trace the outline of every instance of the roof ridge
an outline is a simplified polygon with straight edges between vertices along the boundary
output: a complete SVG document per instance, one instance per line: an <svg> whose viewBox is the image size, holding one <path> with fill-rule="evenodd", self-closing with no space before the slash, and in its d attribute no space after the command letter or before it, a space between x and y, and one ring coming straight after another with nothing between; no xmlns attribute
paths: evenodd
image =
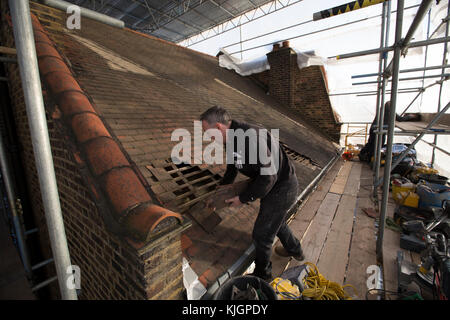
<svg viewBox="0 0 450 320"><path fill-rule="evenodd" d="M49 90L54 96L63 116L74 135L79 147L83 152L90 171L93 176L98 178L100 186L113 209L113 217L123 228L126 235L141 242L147 241L160 222L169 218L175 218L182 222L183 218L179 213L175 213L152 202L150 195L135 170L118 144L113 138L77 81L50 39L35 15L31 14L35 40L37 58L41 75Z"/></svg>
<svg viewBox="0 0 450 320"><path fill-rule="evenodd" d="M186 47L180 45L173 42L162 39L145 33L125 27L124 30L135 33L144 37L154 40L180 48L185 50L190 51L196 54L204 55L209 58L213 58L214 60L218 60L218 57L202 52Z"/></svg>

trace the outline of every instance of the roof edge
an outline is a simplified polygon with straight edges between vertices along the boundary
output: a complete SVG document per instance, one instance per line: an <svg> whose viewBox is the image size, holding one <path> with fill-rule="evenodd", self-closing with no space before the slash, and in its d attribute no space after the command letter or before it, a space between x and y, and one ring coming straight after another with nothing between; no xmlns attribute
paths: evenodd
<svg viewBox="0 0 450 320"><path fill-rule="evenodd" d="M173 212L152 202L151 197L135 170L118 144L113 138L98 114L43 28L36 16L31 14L37 56L41 77L54 97L67 124L70 128L78 145L84 154L91 174L99 180L100 187L111 205L113 218L118 222L123 229L126 236L131 238L135 241L145 242L152 238L154 230L159 231L159 226L164 221L175 220L182 224L183 218L179 213Z"/></svg>

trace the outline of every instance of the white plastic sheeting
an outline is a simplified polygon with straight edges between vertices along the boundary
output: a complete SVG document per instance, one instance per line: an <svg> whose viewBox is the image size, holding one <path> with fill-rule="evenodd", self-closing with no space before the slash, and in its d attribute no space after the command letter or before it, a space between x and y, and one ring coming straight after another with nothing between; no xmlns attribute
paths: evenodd
<svg viewBox="0 0 450 320"><path fill-rule="evenodd" d="M183 257L182 261L183 283L187 293L187 300L199 300L207 291L203 284L198 280L198 276L190 266L187 260Z"/></svg>
<svg viewBox="0 0 450 320"><path fill-rule="evenodd" d="M239 75L243 76L247 76L254 73L258 73L271 69L267 59L265 55L249 61L242 61L236 58L229 54L224 48L220 50L222 54L219 57L219 66L225 68L236 71Z"/></svg>
<svg viewBox="0 0 450 320"><path fill-rule="evenodd" d="M257 58L245 61L242 61L236 58L229 54L226 50L222 48L221 51L222 54L219 57L219 66L235 71L242 76L247 76L255 73L259 73L270 69L270 65L266 55L261 56ZM297 64L300 69L306 67L314 65L324 65L325 59L316 55L315 55L314 51L302 51L298 49L291 47L297 55Z"/></svg>

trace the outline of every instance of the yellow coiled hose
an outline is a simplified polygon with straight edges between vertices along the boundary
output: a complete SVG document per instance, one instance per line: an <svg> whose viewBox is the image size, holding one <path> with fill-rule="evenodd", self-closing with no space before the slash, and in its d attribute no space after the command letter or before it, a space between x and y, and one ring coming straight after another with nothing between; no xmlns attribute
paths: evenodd
<svg viewBox="0 0 450 320"><path fill-rule="evenodd" d="M355 296L357 296L357 291L355 287L349 284L342 286L335 282L330 281L326 279L323 275L319 273L318 268L314 264L309 262L305 262L305 265L310 266L307 270L307 275L303 278L303 282L305 286L305 288L302 293L302 296L315 300L350 300L353 298L345 292L343 288L350 287L354 290Z"/></svg>

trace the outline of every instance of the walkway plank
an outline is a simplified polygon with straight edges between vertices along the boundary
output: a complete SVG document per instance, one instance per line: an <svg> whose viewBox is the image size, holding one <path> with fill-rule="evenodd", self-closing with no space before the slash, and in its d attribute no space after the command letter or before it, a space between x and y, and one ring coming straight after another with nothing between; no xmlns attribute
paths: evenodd
<svg viewBox="0 0 450 320"><path fill-rule="evenodd" d="M328 173L319 184L317 188L309 197L304 205L300 208L295 217L290 223L289 225L294 234L300 239L304 234L311 223L328 192L343 164L343 160L338 160Z"/></svg>
<svg viewBox="0 0 450 320"><path fill-rule="evenodd" d="M335 180L331 187L329 192L335 193L338 194L343 194L345 189L345 188L353 163L352 161L346 161L342 167Z"/></svg>
<svg viewBox="0 0 450 320"><path fill-rule="evenodd" d="M357 196L360 189L360 181L362 169L362 163L358 162L354 163L349 174L346 185L345 186L343 194L354 196L356 197Z"/></svg>
<svg viewBox="0 0 450 320"><path fill-rule="evenodd" d="M366 165L362 165L361 168L359 192L357 198L353 229L353 233L351 239L349 256L349 260L345 276L344 284L351 284L357 289L358 295L358 299L365 299L365 294L367 291L367 267L377 264L376 257L376 237L375 220L367 216L362 210L362 208L373 207L373 203L370 197L370 192L362 187L369 184L371 179L366 179L371 176L370 168Z"/></svg>
<svg viewBox="0 0 450 320"><path fill-rule="evenodd" d="M300 239L302 238L304 234L318 210L336 177L344 162L342 159L339 159L330 169L319 183L316 190L308 197L305 203L298 211L289 224L289 226L296 237ZM288 266L290 258L281 257L273 253L271 258L272 262L272 272L275 277L280 275ZM279 240L277 238L275 246L279 244Z"/></svg>
<svg viewBox="0 0 450 320"><path fill-rule="evenodd" d="M341 197L340 195L332 193L328 193L320 206L314 219L301 240L302 245L306 260L315 264L317 263L325 240L328 233ZM296 265L294 262L292 265Z"/></svg>
<svg viewBox="0 0 450 320"><path fill-rule="evenodd" d="M326 241L317 266L321 273L329 280L342 284L344 281L346 268L348 261L348 255L353 225L353 218L357 200L356 196L343 194L329 233L326 239Z"/></svg>

